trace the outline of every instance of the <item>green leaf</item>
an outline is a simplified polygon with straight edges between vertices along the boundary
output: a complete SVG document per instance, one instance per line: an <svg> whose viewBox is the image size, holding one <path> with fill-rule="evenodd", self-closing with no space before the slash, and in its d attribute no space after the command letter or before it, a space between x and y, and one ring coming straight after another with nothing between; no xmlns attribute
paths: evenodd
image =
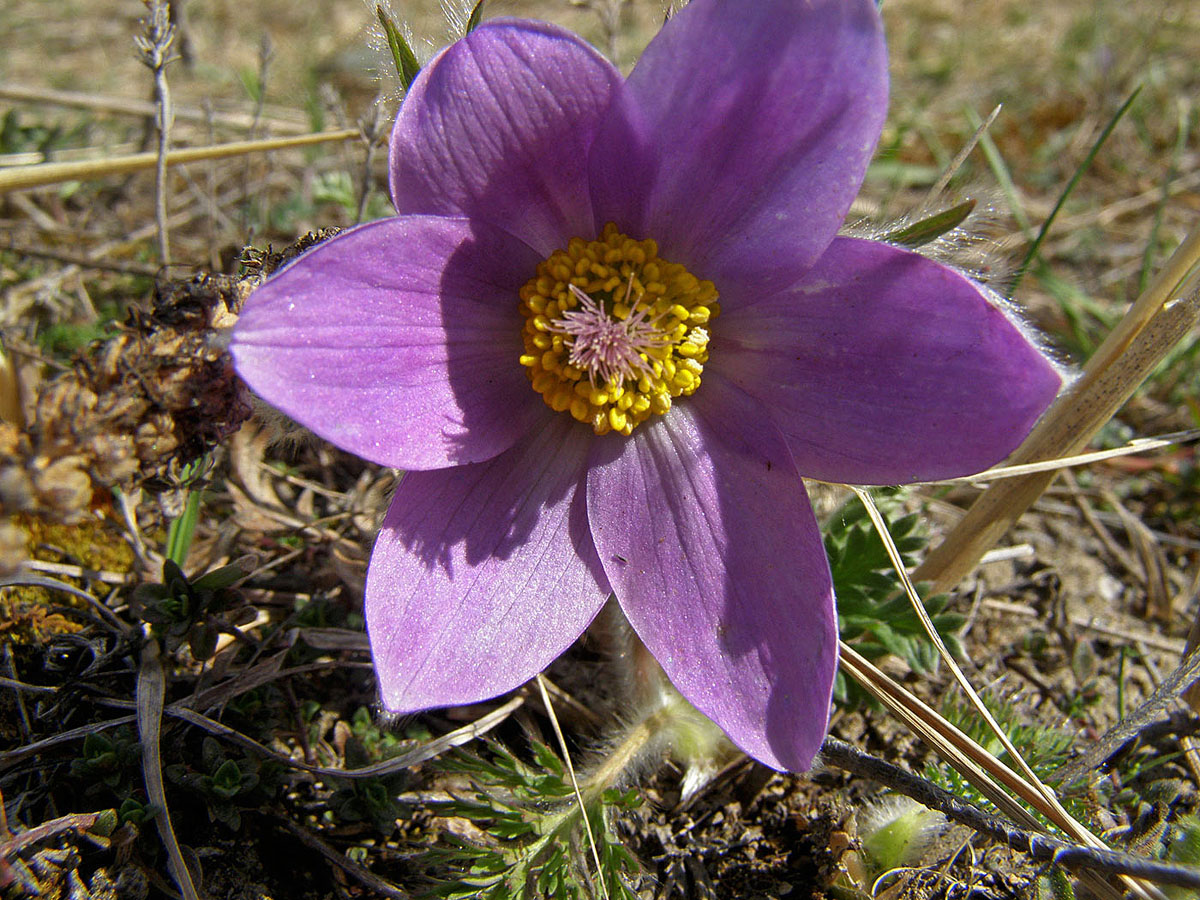
<svg viewBox="0 0 1200 900"><path fill-rule="evenodd" d="M192 585L196 590L211 591L220 590L231 586L247 574L236 564L231 564L208 572L192 581Z"/></svg>
<svg viewBox="0 0 1200 900"><path fill-rule="evenodd" d="M172 521L168 533L166 552L166 557L181 567L185 562L199 517L201 497L199 493L190 490L187 495L184 509L180 516Z"/></svg>
<svg viewBox="0 0 1200 900"><path fill-rule="evenodd" d="M420 64L406 39L380 3L376 8L377 16L384 30L397 72L403 86L407 92L420 70Z"/></svg>
<svg viewBox="0 0 1200 900"><path fill-rule="evenodd" d="M475 30L481 23L484 4L486 0L477 0L470 14L465 30L468 34Z"/></svg>
<svg viewBox="0 0 1200 900"><path fill-rule="evenodd" d="M918 247L937 239L962 224L974 209L977 203L973 198L916 222L900 228L884 236L884 241L912 248Z"/></svg>

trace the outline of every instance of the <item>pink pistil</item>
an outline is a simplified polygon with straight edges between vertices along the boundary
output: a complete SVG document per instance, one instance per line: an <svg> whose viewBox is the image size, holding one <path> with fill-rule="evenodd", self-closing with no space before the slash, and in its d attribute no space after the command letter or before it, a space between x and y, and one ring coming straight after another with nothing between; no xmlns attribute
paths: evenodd
<svg viewBox="0 0 1200 900"><path fill-rule="evenodd" d="M634 309L624 320L612 318L605 312L603 301L598 302L575 285L568 288L579 303L579 308L562 313L558 320L551 323L549 330L571 336L569 363L586 372L593 387L599 382L622 386L625 379L654 374L649 357L652 351L661 346L666 337L657 327L659 316L651 320L649 308Z"/></svg>

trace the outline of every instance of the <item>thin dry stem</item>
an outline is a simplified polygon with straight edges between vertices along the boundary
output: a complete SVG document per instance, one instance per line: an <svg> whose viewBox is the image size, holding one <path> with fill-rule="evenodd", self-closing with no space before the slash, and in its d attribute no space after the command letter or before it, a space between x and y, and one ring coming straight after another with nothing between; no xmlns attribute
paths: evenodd
<svg viewBox="0 0 1200 900"><path fill-rule="evenodd" d="M1012 478L1035 473L1052 472L1114 458L1119 458L1152 451L1200 439L1200 429L1190 429L1169 433L1156 438L1145 438L1135 439L1119 447L1062 457L1039 462L1017 465L1000 466L976 475L940 480L929 484L973 484Z"/></svg>
<svg viewBox="0 0 1200 900"><path fill-rule="evenodd" d="M155 103L131 98L54 89L0 81L0 99L24 103L51 104L88 110L143 117L156 115ZM182 107L173 104L173 119L187 120L241 129L249 128L255 120L253 115L222 110L211 112L202 108ZM269 125L273 130L297 134L307 132L307 126L301 118L283 118L290 110L273 109Z"/></svg>
<svg viewBox="0 0 1200 900"><path fill-rule="evenodd" d="M978 712L1018 766L1031 786L1041 795L1046 803L1053 806L1066 815L1053 792L1042 783L992 715L946 646L917 593L914 585L910 579L899 552L877 507L869 493L861 488L852 488L864 506L877 532L884 544L890 560L902 583L905 592L924 629L962 689Z"/></svg>
<svg viewBox="0 0 1200 900"><path fill-rule="evenodd" d="M567 769L583 823L597 873L601 872L602 866L593 830L587 810L587 805L581 792L565 737L560 726L543 679L539 673L536 680L540 695L560 748ZM602 896L607 900L609 893L602 878L599 883Z"/></svg>
<svg viewBox="0 0 1200 900"><path fill-rule="evenodd" d="M156 158L155 215L160 262L164 266L170 266L169 235L167 211L167 157L170 146L170 133L173 117L170 91L166 76L166 68L173 58L170 51L175 39L175 28L170 19L170 10L166 0L146 0L150 13L145 23L145 34L135 38L142 62L153 74L158 144Z"/></svg>

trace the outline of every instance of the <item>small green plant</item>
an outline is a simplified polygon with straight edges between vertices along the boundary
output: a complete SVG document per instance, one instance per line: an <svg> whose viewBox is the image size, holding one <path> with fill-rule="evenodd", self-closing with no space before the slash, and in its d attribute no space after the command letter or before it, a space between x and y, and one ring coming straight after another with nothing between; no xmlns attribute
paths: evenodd
<svg viewBox="0 0 1200 900"><path fill-rule="evenodd" d="M1040 780L1049 779L1071 756L1078 739L1074 734L1066 730L1045 726L1032 720L1028 709L1014 697L984 692L982 698L985 705ZM942 704L942 715L1002 762L1012 767L1014 762L972 704L959 696L951 696ZM926 764L925 777L971 803L988 805L980 793L953 768L933 762ZM1081 782L1068 789L1061 798L1068 811L1083 822L1091 819L1085 785Z"/></svg>
<svg viewBox="0 0 1200 900"><path fill-rule="evenodd" d="M137 737L130 728L123 726L113 730L110 735L103 732L92 732L84 738L79 757L70 762L69 773L86 784L85 794L94 794L104 787L118 794L127 793L131 790L131 785L140 772L140 748Z"/></svg>
<svg viewBox="0 0 1200 900"><path fill-rule="evenodd" d="M152 625L156 636L166 641L167 649L171 651L186 641L197 660L207 659L214 653L218 634L230 627L222 614L233 611L242 601L230 587L245 575L236 564L222 567L190 580L175 561L167 557L163 563L162 582L141 584L134 589L131 604L142 620ZM240 622L248 615L253 619L253 610L243 606L232 617L235 623Z"/></svg>
<svg viewBox="0 0 1200 900"><path fill-rule="evenodd" d="M349 174L344 171L338 170L324 173L317 177L313 186L313 199L315 204L334 203L340 207L349 220L353 221L357 216L359 200L359 190L354 184ZM371 221L388 216L389 204L386 198L377 192L370 192L363 213L363 221Z"/></svg>
<svg viewBox="0 0 1200 900"><path fill-rule="evenodd" d="M368 822L382 837L388 837L395 831L397 820L405 817L408 812L408 807L396 798L408 785L408 772L400 772L393 775L375 778L335 781L338 786L330 798L328 804L334 818L341 822Z"/></svg>
<svg viewBox="0 0 1200 900"><path fill-rule="evenodd" d="M203 798L210 820L220 822L236 832L241 826L240 809L259 807L265 798L266 789L274 786L274 770L271 763L263 763L253 757L245 756L236 760L226 756L220 744L214 738L206 737L202 743L201 754L202 770L193 770L182 764L173 764L164 768L164 773L171 782L196 792Z"/></svg>
<svg viewBox="0 0 1200 900"><path fill-rule="evenodd" d="M472 822L486 837L478 844L447 834L442 839L452 846L434 849L433 859L448 870L446 881L431 892L436 896L460 900L531 900L535 898L589 898L601 895L598 882L610 898L632 900L637 896L627 882L637 871L637 862L619 841L612 824L616 816L640 806L640 797L632 790L624 792L591 784L580 785L595 850L593 858L582 813L563 761L545 744L532 742L534 765L526 764L500 745L489 743L487 757L461 753L441 763L445 770L467 776L475 788L474 796L436 805L437 814L444 817L462 817Z"/></svg>

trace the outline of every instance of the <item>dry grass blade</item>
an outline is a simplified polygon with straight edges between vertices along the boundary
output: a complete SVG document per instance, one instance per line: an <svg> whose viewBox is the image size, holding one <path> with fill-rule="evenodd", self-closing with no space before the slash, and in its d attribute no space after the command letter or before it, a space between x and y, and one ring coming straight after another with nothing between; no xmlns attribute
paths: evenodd
<svg viewBox="0 0 1200 900"><path fill-rule="evenodd" d="M939 654L972 704L1025 776L1032 788L1041 795L1045 803L1066 814L1053 793L1041 782L988 709L949 651L928 614L909 577L900 554L883 518L869 493L859 487L852 487L868 514L910 601L927 634L937 649Z"/></svg>
<svg viewBox="0 0 1200 900"><path fill-rule="evenodd" d="M597 874L602 872L601 862L588 812L581 792L565 738L557 718L542 676L539 674L536 679L540 695L558 742L571 782L575 798L578 804ZM599 883L601 894L607 900L609 896L606 884L601 878Z"/></svg>
<svg viewBox="0 0 1200 900"><path fill-rule="evenodd" d="M1124 527L1130 546L1137 552L1138 566L1133 572L1142 581L1146 594L1146 612L1165 622L1171 622L1174 616L1171 591L1167 575L1168 564L1162 549L1152 533L1127 507L1111 489L1102 486L1100 493L1103 500L1112 508L1116 510Z"/></svg>
<svg viewBox="0 0 1200 900"><path fill-rule="evenodd" d="M469 724L418 746L402 754L356 769L331 768L309 764L292 758L268 748L230 727L179 704L173 704L164 710L165 714L197 726L212 734L224 737L263 756L273 758L286 765L318 775L351 779L366 779L386 776L436 757L455 747L466 744L495 728L525 702L523 697L518 696ZM119 706L115 701L109 701L108 705Z"/></svg>
<svg viewBox="0 0 1200 900"><path fill-rule="evenodd" d="M170 871L185 900L200 900L172 826L164 788L160 741L162 714L164 706L166 675L158 642L149 637L143 646L137 679L136 696L136 714L139 737L141 743L143 776L149 803L159 810L154 822L168 854Z"/></svg>
<svg viewBox="0 0 1200 900"><path fill-rule="evenodd" d="M418 764L478 738L498 726L526 701L524 697L517 696L473 722L394 757L356 769L345 769L317 766L297 760L269 748L236 730L189 708L182 702L163 707L160 702L160 714L179 719L214 735L224 738L266 758L271 758L287 766L319 775L353 779L366 779L384 776ZM0 754L0 769L7 768L23 760L63 744L84 739L89 735L140 720L140 716L129 715L66 731L34 743ZM138 703L112 698L97 699L98 705L119 709L135 708L141 713L141 692ZM41 693L54 693L57 689L21 684L8 679L0 679L0 686ZM147 681L146 704L154 700L153 684ZM152 679L153 671L146 676Z"/></svg>
<svg viewBox="0 0 1200 900"><path fill-rule="evenodd" d="M137 716L127 715L98 723L85 725L70 729L18 748L0 753L0 770L6 769L28 758L45 752L61 745L85 739L89 734L95 734L135 722Z"/></svg>
<svg viewBox="0 0 1200 900"><path fill-rule="evenodd" d="M1040 822L1013 798L1017 798L1036 809L1071 838L1087 846L1106 850L1106 845L1062 809L1061 804L1048 804L1040 791L926 704L877 668L848 645L842 642L840 660L843 670L949 763L986 797L1016 823L1031 830L1045 831ZM1145 900L1164 900L1164 895L1154 886L1123 875L1126 888ZM1089 878L1089 886L1100 896L1118 900L1123 895L1101 879Z"/></svg>
<svg viewBox="0 0 1200 900"><path fill-rule="evenodd" d="M986 119L975 130L971 137L958 152L934 185L930 189L919 209L923 209L931 206L946 188L951 180L959 170L999 115L1002 109L1002 105L996 105Z"/></svg>
<svg viewBox="0 0 1200 900"><path fill-rule="evenodd" d="M1182 431L1169 433L1156 438L1145 438L1135 439L1120 447L1056 458L1028 464L999 466L976 475L941 480L930 484L973 484L1023 476L1029 474L1051 472L1115 458L1119 458L1160 449L1200 439L1200 429L1189 429Z"/></svg>
<svg viewBox="0 0 1200 900"><path fill-rule="evenodd" d="M1081 377L1061 395L1010 460L1016 465L1076 454L1115 413L1169 351L1200 321L1200 278L1195 270L1200 263L1200 226L1195 227L1154 280L1088 362ZM1055 476L1053 470L1009 479L994 485L977 500L950 534L932 551L914 574L914 580L931 582L936 593L951 589L1042 493Z"/></svg>
<svg viewBox="0 0 1200 900"><path fill-rule="evenodd" d="M38 87L8 82L0 82L0 99L33 104L50 104L139 117L153 116L157 109L153 102L124 97ZM256 118L250 114L221 111L214 111L176 106L173 113L176 119L205 123L209 121L221 126L244 129L253 126ZM292 120L276 116L270 120L270 127L277 132L303 133L309 129L298 119Z"/></svg>
<svg viewBox="0 0 1200 900"><path fill-rule="evenodd" d="M41 164L0 169L0 192L117 175L123 175L155 168L158 162L158 152L142 153L84 161ZM173 150L166 155L167 166L192 162L212 160L278 150L297 148L358 138L361 134L360 129L343 129L300 136L237 142Z"/></svg>

